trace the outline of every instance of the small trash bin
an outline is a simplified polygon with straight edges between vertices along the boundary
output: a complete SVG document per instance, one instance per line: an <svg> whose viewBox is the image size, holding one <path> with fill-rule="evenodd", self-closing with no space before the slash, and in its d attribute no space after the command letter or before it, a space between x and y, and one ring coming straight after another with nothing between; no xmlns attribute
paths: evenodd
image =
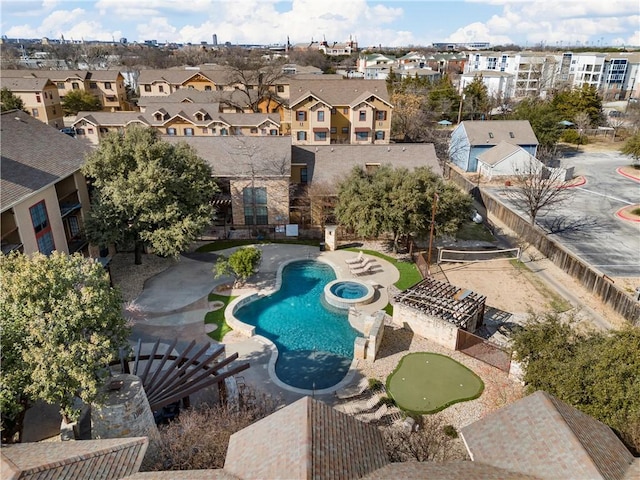
<svg viewBox="0 0 640 480"><path fill-rule="evenodd" d="M320 242L319 247L319 251L325 251L325 242Z"/></svg>

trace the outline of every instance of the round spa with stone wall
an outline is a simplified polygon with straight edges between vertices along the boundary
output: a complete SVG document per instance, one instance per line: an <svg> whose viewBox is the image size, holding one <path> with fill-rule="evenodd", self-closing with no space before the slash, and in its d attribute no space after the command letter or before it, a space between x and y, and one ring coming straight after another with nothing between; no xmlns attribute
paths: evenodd
<svg viewBox="0 0 640 480"><path fill-rule="evenodd" d="M325 301L330 305L337 308L347 309L353 306L364 305L371 303L374 298L375 290L371 285L355 280L335 280L325 285L324 292Z"/></svg>

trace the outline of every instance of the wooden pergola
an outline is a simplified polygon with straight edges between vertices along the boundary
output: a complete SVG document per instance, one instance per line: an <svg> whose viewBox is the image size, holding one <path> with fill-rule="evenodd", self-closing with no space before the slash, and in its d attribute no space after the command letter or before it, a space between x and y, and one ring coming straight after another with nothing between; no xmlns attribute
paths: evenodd
<svg viewBox="0 0 640 480"><path fill-rule="evenodd" d="M189 396L203 389L215 384L221 384L225 379L249 368L249 363L233 363L238 357L237 352L227 357L221 357L225 350L223 345L219 345L211 352L212 344L197 345L193 340L179 356L172 354L177 343L177 339L173 340L163 354L158 353L159 346L164 344L158 339L153 345L150 354L142 354L142 343L139 339L132 356L121 353L119 363L123 373L133 374L140 377L152 411L156 411L181 399L187 407L189 403ZM133 369L129 366L133 362Z"/></svg>
<svg viewBox="0 0 640 480"><path fill-rule="evenodd" d="M467 330L471 324L478 328L482 323L484 312L486 297L465 289L431 278L427 278L419 283L398 294L394 298L395 302L408 306L428 315L436 317L451 323L457 327ZM475 318L478 322L472 322Z"/></svg>

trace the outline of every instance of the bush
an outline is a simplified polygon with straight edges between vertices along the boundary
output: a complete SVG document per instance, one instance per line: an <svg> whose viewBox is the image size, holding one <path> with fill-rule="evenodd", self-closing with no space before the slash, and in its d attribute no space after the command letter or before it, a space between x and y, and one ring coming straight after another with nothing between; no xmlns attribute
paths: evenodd
<svg viewBox="0 0 640 480"><path fill-rule="evenodd" d="M234 275L236 279L236 283L244 283L248 277L254 274L261 260L261 250L252 246L238 249L228 257L220 256L217 261L213 270L214 274L216 278L226 274L230 274Z"/></svg>
<svg viewBox="0 0 640 480"><path fill-rule="evenodd" d="M589 143L588 137L585 135L580 135L578 131L574 129L567 129L562 132L561 139L564 142L579 145L584 145Z"/></svg>
<svg viewBox="0 0 640 480"><path fill-rule="evenodd" d="M368 381L369 389L373 390L382 388L383 384L379 379L373 378L369 378Z"/></svg>
<svg viewBox="0 0 640 480"><path fill-rule="evenodd" d="M454 426L450 425L445 425L443 428L443 432L447 437L454 438L452 439L458 438L458 434Z"/></svg>

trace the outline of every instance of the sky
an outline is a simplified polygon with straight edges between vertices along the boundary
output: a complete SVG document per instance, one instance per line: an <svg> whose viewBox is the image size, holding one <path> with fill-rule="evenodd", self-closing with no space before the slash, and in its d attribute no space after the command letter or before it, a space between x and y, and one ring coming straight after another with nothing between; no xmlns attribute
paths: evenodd
<svg viewBox="0 0 640 480"><path fill-rule="evenodd" d="M640 5L637 0L453 0L446 1L340 0L157 0L0 0L0 34L12 38L64 38L68 40L87 40L118 41L123 37L130 42L153 40L160 42L192 43L211 42L214 33L219 43L244 44L285 44L288 37L292 44L326 40L330 43L357 40L360 48L375 46L428 46L435 42L489 42L493 45L516 44L523 47L541 45L561 47L576 46L640 46Z"/></svg>

